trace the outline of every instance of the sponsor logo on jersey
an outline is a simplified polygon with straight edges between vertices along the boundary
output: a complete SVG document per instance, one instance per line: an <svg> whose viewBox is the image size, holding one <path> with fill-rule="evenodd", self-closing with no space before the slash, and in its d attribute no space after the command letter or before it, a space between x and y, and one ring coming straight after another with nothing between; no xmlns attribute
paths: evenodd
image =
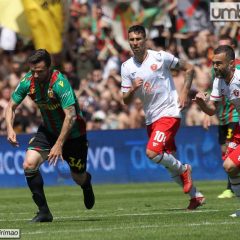
<svg viewBox="0 0 240 240"><path fill-rule="evenodd" d="M240 161L240 156L238 156L238 161Z"/></svg>
<svg viewBox="0 0 240 240"><path fill-rule="evenodd" d="M130 74L132 75L130 76L135 77L136 72L134 72Z"/></svg>
<svg viewBox="0 0 240 240"><path fill-rule="evenodd" d="M58 85L59 84L62 88L64 85L63 81L59 81Z"/></svg>
<svg viewBox="0 0 240 240"><path fill-rule="evenodd" d="M152 93L151 92L151 84L149 82L145 82L143 87L144 87L145 92L148 94Z"/></svg>
<svg viewBox="0 0 240 240"><path fill-rule="evenodd" d="M159 146L158 145L158 143L154 142L153 143L153 147Z"/></svg>
<svg viewBox="0 0 240 240"><path fill-rule="evenodd" d="M47 110L55 110L61 106L59 103L53 104L41 103L36 104L39 106L37 107Z"/></svg>
<svg viewBox="0 0 240 240"><path fill-rule="evenodd" d="M152 71L156 71L157 69L157 64L152 64L151 67Z"/></svg>

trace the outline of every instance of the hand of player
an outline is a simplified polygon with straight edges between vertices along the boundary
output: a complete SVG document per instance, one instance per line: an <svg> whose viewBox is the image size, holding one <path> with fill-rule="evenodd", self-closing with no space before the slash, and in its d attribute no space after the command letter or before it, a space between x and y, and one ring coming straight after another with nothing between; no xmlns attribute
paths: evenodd
<svg viewBox="0 0 240 240"><path fill-rule="evenodd" d="M178 100L179 107L182 111L183 108L187 106L188 102L188 93L185 91L184 91L180 93Z"/></svg>
<svg viewBox="0 0 240 240"><path fill-rule="evenodd" d="M7 133L7 139L11 145L15 147L19 147L19 142L17 140L15 131L12 129L10 130L8 130Z"/></svg>
<svg viewBox="0 0 240 240"><path fill-rule="evenodd" d="M195 98L191 100L195 102L198 104L200 104L206 101L207 99L207 93L199 92L198 92L195 97Z"/></svg>
<svg viewBox="0 0 240 240"><path fill-rule="evenodd" d="M207 130L208 130L211 125L211 119L209 115L205 114L205 115L203 119L203 128Z"/></svg>
<svg viewBox="0 0 240 240"><path fill-rule="evenodd" d="M143 83L143 79L142 79L139 77L138 77L134 79L133 84L133 89L136 90L140 87L141 87Z"/></svg>
<svg viewBox="0 0 240 240"><path fill-rule="evenodd" d="M55 166L59 158L61 158L63 161L62 150L62 145L56 142L55 144L50 151L49 155L48 156L48 160L50 165L53 164Z"/></svg>

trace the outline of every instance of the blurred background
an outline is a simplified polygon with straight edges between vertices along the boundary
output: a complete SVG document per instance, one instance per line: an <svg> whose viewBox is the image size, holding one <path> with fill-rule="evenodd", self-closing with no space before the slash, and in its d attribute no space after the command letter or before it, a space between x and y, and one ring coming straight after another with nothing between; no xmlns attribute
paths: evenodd
<svg viewBox="0 0 240 240"><path fill-rule="evenodd" d="M59 69L66 75L75 91L87 122L87 130L114 129L132 129L144 127L144 115L140 101L137 98L129 108L122 104L120 88L121 83L120 72L120 66L131 54L127 41L127 28L134 24L142 24L146 27L148 35L148 48L155 50L165 50L180 58L185 59L195 65L195 76L192 86L188 107L183 113L182 126L194 126L201 125L203 120L203 114L191 100L197 91L210 91L212 83L212 71L211 60L214 48L218 45L218 41L221 36L228 36L233 39L237 58L239 57L240 35L240 22L209 22L209 0L118 0L114 1L106 0L68 0L64 1L58 0L0 0L1 13L0 18L0 135L6 135L6 129L4 118L4 111L12 93L22 77L28 70L26 60L29 53L34 49L45 48L51 53L53 61L53 67ZM26 98L16 114L15 129L17 133L34 133L41 120L40 115L35 105ZM180 71L172 71L177 90L180 91L185 75ZM212 125L218 125L217 117L212 117Z"/></svg>

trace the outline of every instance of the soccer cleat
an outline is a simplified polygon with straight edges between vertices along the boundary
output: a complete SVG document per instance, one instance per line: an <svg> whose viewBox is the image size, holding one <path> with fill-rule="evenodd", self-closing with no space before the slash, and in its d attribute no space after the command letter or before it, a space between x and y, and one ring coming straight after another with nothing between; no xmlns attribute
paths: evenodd
<svg viewBox="0 0 240 240"><path fill-rule="evenodd" d="M230 215L230 217L236 218L234 217L240 217L240 210L237 210L236 212Z"/></svg>
<svg viewBox="0 0 240 240"><path fill-rule="evenodd" d="M230 198L234 197L234 193L229 189L226 189L226 190L222 192L223 193L218 196L219 199Z"/></svg>
<svg viewBox="0 0 240 240"><path fill-rule="evenodd" d="M30 221L31 223L40 222L51 222L53 221L53 217L51 213L52 212L46 212L48 213L42 212L37 212L37 215Z"/></svg>
<svg viewBox="0 0 240 240"><path fill-rule="evenodd" d="M87 175L87 184L83 186L82 187L84 198L84 202L85 206L87 209L91 209L94 206L95 202L95 198L91 183L91 176L88 172Z"/></svg>
<svg viewBox="0 0 240 240"><path fill-rule="evenodd" d="M187 210L194 210L198 208L198 207L203 205L204 203L205 205L205 197L196 197L191 199L190 198L190 202L188 208L187 206Z"/></svg>
<svg viewBox="0 0 240 240"><path fill-rule="evenodd" d="M185 172L183 172L180 176L181 179L183 184L183 189L184 193L189 193L192 187L193 183L192 184L191 171L191 166L187 164L185 164L186 168Z"/></svg>

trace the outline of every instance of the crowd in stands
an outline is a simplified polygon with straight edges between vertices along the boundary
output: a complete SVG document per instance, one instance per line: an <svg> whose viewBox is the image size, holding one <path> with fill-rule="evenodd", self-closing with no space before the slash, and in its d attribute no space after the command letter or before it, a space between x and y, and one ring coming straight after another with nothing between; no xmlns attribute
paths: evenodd
<svg viewBox="0 0 240 240"><path fill-rule="evenodd" d="M163 0L119 1L102 0L96 1L74 0L69 7L68 26L63 38L64 47L61 54L53 57L54 65L66 75L75 91L87 122L87 130L140 128L145 126L144 121L144 115L140 101L136 99L130 107L123 105L121 98L121 82L120 71L121 63L131 56L131 52L127 43L126 31L128 27L134 24L144 24L148 32L148 45L150 49L167 51L182 59L186 60L195 65L195 75L189 100L188 108L183 111L183 125L192 126L202 124L203 114L195 103L191 101L197 91L209 92L212 84L212 70L211 61L213 50L218 44L219 37L226 34L235 40L235 46L236 56L239 57L240 34L240 22L233 22L229 24L209 21L209 12L208 1L200 0L194 5L192 0L185 0L181 1L173 0L169 1ZM17 39L15 49L10 51L0 48L0 134L6 134L6 129L4 118L4 111L13 91L17 86L22 77L28 71L27 56L34 48L32 41L27 41L17 34ZM42 119L35 105L27 97L16 113L15 124L16 133L30 133L34 132ZM174 70L172 73L177 90L180 91L184 78L183 72ZM218 124L218 118L212 118L213 124ZM148 16L151 12L152 16Z"/></svg>

